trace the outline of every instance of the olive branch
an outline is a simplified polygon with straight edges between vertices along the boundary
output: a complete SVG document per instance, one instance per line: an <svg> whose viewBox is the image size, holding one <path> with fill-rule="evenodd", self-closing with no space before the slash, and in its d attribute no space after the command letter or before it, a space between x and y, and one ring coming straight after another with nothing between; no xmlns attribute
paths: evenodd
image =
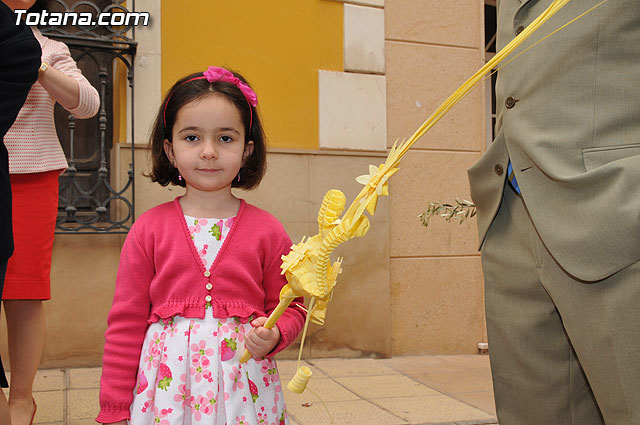
<svg viewBox="0 0 640 425"><path fill-rule="evenodd" d="M430 202L426 211L418 216L421 221L423 226L428 227L430 219L434 216L439 216L445 219L445 221L450 222L457 219L461 225L466 219L476 216L476 206L473 202L458 198L456 198L456 205L454 205L443 203Z"/></svg>

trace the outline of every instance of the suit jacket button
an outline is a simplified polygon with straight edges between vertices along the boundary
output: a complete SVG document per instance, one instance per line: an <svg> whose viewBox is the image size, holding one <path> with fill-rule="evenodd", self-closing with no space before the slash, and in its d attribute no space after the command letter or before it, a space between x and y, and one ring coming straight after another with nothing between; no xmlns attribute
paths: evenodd
<svg viewBox="0 0 640 425"><path fill-rule="evenodd" d="M505 100L505 104L506 108L510 109L514 107L517 101L517 100L510 96Z"/></svg>
<svg viewBox="0 0 640 425"><path fill-rule="evenodd" d="M494 168L495 172L498 176L501 176L503 173L503 168L500 164L496 164Z"/></svg>
<svg viewBox="0 0 640 425"><path fill-rule="evenodd" d="M516 36L520 34L525 28L524 26L519 26L516 30L515 35L516 33Z"/></svg>

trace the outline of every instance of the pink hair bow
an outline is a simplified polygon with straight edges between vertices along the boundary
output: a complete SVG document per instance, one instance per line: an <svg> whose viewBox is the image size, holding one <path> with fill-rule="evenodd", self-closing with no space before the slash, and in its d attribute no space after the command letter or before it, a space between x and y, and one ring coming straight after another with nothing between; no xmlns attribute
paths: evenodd
<svg viewBox="0 0 640 425"><path fill-rule="evenodd" d="M207 70L203 72L203 74L209 82L222 81L230 83L238 87L245 97L250 105L254 107L257 105L257 95L250 87L232 74L231 72L224 68L213 66L209 66Z"/></svg>
<svg viewBox="0 0 640 425"><path fill-rule="evenodd" d="M181 83L180 85L196 80L205 79L209 82L221 81L230 83L236 86L243 94L249 105L255 107L257 106L257 96L253 89L236 77L228 70L224 68L213 66L209 66L207 70L203 72L203 76L194 77ZM166 130L166 110L173 93L172 91L166 100L163 111L163 122ZM249 132L252 128L253 111L250 107L250 117Z"/></svg>

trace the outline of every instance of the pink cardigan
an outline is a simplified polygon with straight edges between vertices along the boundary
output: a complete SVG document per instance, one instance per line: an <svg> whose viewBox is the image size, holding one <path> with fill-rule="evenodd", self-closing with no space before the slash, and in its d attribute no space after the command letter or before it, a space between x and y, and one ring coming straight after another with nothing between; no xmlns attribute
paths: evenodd
<svg viewBox="0 0 640 425"><path fill-rule="evenodd" d="M37 173L55 170L63 170L67 168L66 158L57 136L54 120L54 110L55 102L43 86L36 82L32 87L25 102L14 123L5 136L4 141L9 153L9 168L11 174ZM64 43L50 39L42 35L36 27L31 28L42 49L42 61L48 61L51 66L78 81L79 95L79 105L68 112L77 118L90 118L97 113L100 103L98 92L81 73L72 57L68 48Z"/></svg>
<svg viewBox="0 0 640 425"><path fill-rule="evenodd" d="M144 336L149 324L177 315L187 318L205 318L205 297L210 294L214 317L225 318L234 316L245 319L251 316L266 316L278 305L280 289L287 283L285 277L280 274L281 256L289 252L291 241L280 222L267 212L242 201L237 217L209 272L204 267L191 239L178 198L171 202L162 204L144 213L131 228L122 249L113 304L108 317L108 328L106 332L100 393L101 412L96 420L105 424L128 418ZM292 304L277 323L282 339L270 355L277 353L292 343L300 331L305 319L304 310ZM210 291L205 288L208 282L214 285Z"/></svg>

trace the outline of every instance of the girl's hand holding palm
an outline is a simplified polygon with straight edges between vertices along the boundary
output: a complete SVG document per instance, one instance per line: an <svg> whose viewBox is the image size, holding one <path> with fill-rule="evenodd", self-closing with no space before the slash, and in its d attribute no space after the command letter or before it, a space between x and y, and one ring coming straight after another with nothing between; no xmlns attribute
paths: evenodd
<svg viewBox="0 0 640 425"><path fill-rule="evenodd" d="M280 332L277 326L273 326L270 330L262 326L267 321L267 317L258 317L251 322L251 324L254 328L245 336L245 348L251 353L253 358L260 358L271 352L278 343L280 339Z"/></svg>

